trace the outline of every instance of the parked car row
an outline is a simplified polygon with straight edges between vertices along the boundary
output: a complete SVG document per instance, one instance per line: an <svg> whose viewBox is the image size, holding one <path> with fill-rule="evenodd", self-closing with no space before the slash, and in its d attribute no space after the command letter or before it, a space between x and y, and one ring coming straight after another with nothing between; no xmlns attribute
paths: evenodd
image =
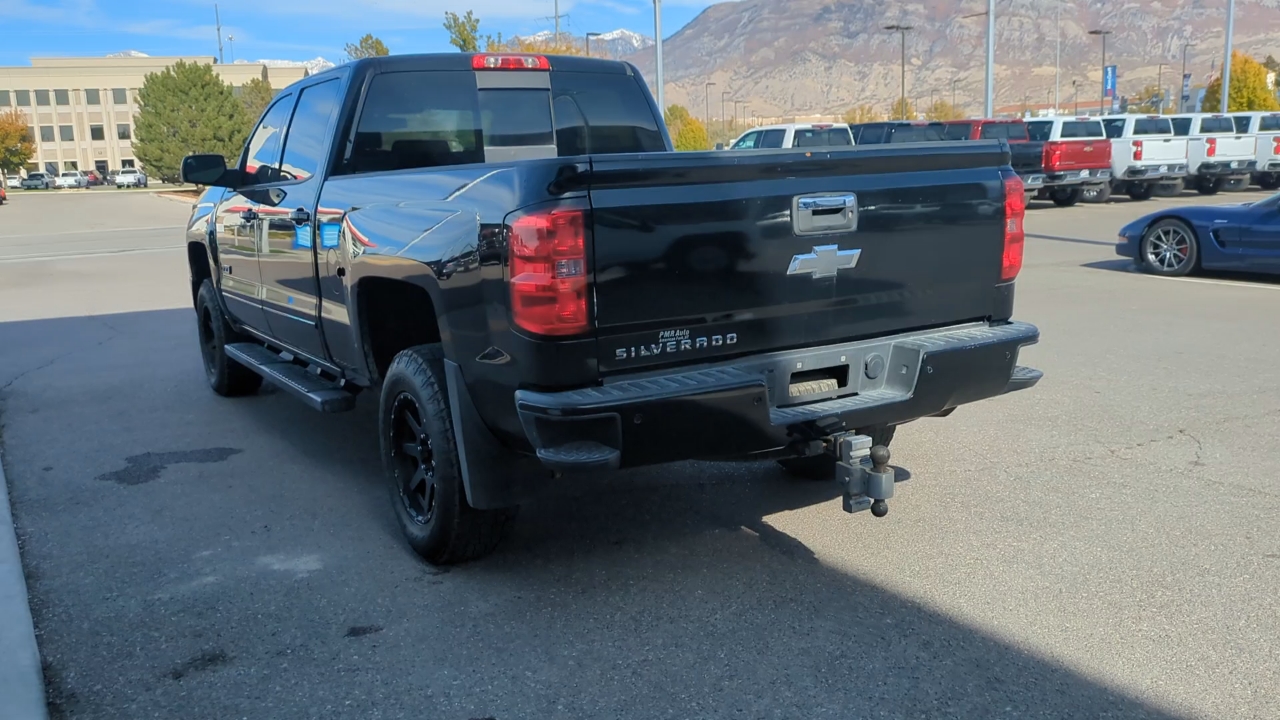
<svg viewBox="0 0 1280 720"><path fill-rule="evenodd" d="M28 173L25 178L14 174L5 179L5 187L12 189L78 189L106 185L113 185L119 188L132 187L148 187L148 179L144 171L137 168L125 168L121 170L111 170L104 176L95 170L83 171L67 170L57 174L38 171Z"/></svg>
<svg viewBox="0 0 1280 720"><path fill-rule="evenodd" d="M1085 198L1104 203L1113 192L1126 194L1134 200L1148 200L1160 187L1176 193L1185 187L1210 196L1232 182L1251 182L1265 189L1280 189L1280 112L1246 112L1229 114L1201 113L1154 115L1065 116L1029 119L973 119L949 121L886 121L856 124L790 124L754 128L736 139L729 149L752 149L1002 139L1009 143L1012 168L1020 175L1028 195L1064 206L1073 205Z"/></svg>

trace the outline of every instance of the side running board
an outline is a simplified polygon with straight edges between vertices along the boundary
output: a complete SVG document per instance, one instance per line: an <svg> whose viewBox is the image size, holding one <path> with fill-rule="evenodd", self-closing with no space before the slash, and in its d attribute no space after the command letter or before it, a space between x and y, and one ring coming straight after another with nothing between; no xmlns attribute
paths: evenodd
<svg viewBox="0 0 1280 720"><path fill-rule="evenodd" d="M262 345L254 343L237 343L225 346L226 355L232 360L254 371L267 381L298 398L315 410L328 413L351 411L355 405L355 395L342 387L339 383L328 380Z"/></svg>

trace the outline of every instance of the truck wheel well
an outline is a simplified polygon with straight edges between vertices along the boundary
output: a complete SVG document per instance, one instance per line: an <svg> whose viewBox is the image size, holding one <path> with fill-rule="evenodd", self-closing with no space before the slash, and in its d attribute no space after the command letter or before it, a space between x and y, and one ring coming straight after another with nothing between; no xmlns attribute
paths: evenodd
<svg viewBox="0 0 1280 720"><path fill-rule="evenodd" d="M192 242L187 245L193 305L195 304L200 288L204 281L212 277L207 253L203 244L198 242Z"/></svg>
<svg viewBox="0 0 1280 720"><path fill-rule="evenodd" d="M424 288L408 282L381 278L366 278L359 283L357 294L361 329L365 354L376 380L384 377L396 355L407 348L440 342L441 337L436 313L430 296Z"/></svg>

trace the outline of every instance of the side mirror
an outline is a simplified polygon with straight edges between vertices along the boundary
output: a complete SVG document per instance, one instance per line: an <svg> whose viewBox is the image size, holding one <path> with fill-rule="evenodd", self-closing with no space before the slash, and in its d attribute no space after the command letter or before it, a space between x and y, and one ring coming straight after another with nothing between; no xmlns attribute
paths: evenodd
<svg viewBox="0 0 1280 720"><path fill-rule="evenodd" d="M233 188L235 185L228 176L225 158L219 154L195 154L183 158L181 169L181 179L185 183L208 186Z"/></svg>

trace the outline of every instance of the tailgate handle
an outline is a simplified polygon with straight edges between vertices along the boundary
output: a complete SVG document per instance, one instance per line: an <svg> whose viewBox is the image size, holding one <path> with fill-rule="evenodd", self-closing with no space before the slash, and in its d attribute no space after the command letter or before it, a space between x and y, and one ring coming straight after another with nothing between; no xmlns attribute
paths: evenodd
<svg viewBox="0 0 1280 720"><path fill-rule="evenodd" d="M793 227L795 235L812 235L851 231L857 228L857 199L855 193L826 193L814 195L798 196L793 200Z"/></svg>

